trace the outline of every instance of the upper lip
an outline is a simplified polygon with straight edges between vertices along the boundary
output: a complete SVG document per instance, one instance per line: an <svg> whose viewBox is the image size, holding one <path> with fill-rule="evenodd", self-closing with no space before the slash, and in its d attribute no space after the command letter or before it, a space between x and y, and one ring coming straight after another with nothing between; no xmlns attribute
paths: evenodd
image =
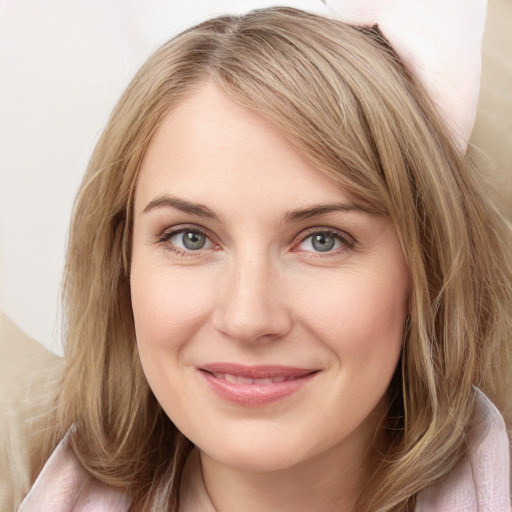
<svg viewBox="0 0 512 512"><path fill-rule="evenodd" d="M315 369L307 368L303 368L281 365L244 365L235 363L221 362L201 365L198 369L214 374L227 374L254 379L259 379L280 377L291 378L299 378L317 371Z"/></svg>

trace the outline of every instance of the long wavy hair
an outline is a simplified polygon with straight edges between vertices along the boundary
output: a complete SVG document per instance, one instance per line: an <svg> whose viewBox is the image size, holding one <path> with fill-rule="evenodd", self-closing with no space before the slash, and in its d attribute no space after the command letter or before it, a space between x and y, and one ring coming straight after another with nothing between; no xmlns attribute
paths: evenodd
<svg viewBox="0 0 512 512"><path fill-rule="evenodd" d="M510 228L490 197L475 165L455 147L431 102L375 27L359 28L289 8L271 8L239 16L218 17L187 30L160 48L141 68L118 103L96 147L75 204L69 239L64 294L66 321L65 371L42 460L71 426L70 442L75 454L93 476L122 490L133 500L132 510L177 511L180 475L191 445L161 409L146 381L138 356L131 309L129 276L133 196L144 151L167 113L205 81L213 81L234 101L260 115L281 132L307 160L360 202L393 220L411 276L409 312L402 356L389 390L389 410L382 427L385 442L381 450L381 460L357 506L357 511L411 511L418 491L442 479L466 452L465 438L475 404L474 385L485 391L509 421L510 411L506 387L510 383L512 302Z"/></svg>

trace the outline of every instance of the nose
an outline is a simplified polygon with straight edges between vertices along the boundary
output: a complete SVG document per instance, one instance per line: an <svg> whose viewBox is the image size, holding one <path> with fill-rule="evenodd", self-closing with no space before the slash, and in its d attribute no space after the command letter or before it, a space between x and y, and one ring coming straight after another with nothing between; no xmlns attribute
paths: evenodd
<svg viewBox="0 0 512 512"><path fill-rule="evenodd" d="M292 329L292 320L281 284L282 280L278 272L266 259L247 258L234 265L229 271L218 297L218 301L212 319L214 328L226 336L244 343L258 342L275 340L285 336Z"/></svg>

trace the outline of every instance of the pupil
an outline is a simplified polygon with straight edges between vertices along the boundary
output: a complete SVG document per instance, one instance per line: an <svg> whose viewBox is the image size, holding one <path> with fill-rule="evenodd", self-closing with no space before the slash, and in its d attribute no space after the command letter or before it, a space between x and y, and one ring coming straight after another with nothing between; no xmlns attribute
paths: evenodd
<svg viewBox="0 0 512 512"><path fill-rule="evenodd" d="M204 247L206 239L205 235L201 233L188 231L190 232L184 232L182 238L183 244L187 249L194 250L198 250Z"/></svg>
<svg viewBox="0 0 512 512"><path fill-rule="evenodd" d="M334 247L335 241L333 237L328 235L319 233L313 236L312 243L314 249L320 252L325 252L330 250Z"/></svg>

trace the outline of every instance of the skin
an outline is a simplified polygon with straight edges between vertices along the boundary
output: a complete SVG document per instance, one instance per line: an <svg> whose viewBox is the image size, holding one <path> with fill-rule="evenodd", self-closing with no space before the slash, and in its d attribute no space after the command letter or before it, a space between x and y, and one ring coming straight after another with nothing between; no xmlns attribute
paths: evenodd
<svg viewBox="0 0 512 512"><path fill-rule="evenodd" d="M232 102L212 83L205 83L168 115L145 153L135 195L131 279L132 302L139 353L148 382L160 404L177 427L199 448L206 487L218 512L237 511L243 502L245 511L351 510L372 466L372 447L385 404L385 394L401 353L410 276L391 220L362 211L341 188L302 159L284 138L256 114ZM276 364L317 370L313 378L293 394L275 402L256 407L230 403L213 392L199 369L205 364L222 361L249 365ZM180 229L201 230L208 235L201 250L186 249ZM310 237L328 231L335 241L331 250L319 252ZM331 205L325 212L310 210L319 205Z"/></svg>

